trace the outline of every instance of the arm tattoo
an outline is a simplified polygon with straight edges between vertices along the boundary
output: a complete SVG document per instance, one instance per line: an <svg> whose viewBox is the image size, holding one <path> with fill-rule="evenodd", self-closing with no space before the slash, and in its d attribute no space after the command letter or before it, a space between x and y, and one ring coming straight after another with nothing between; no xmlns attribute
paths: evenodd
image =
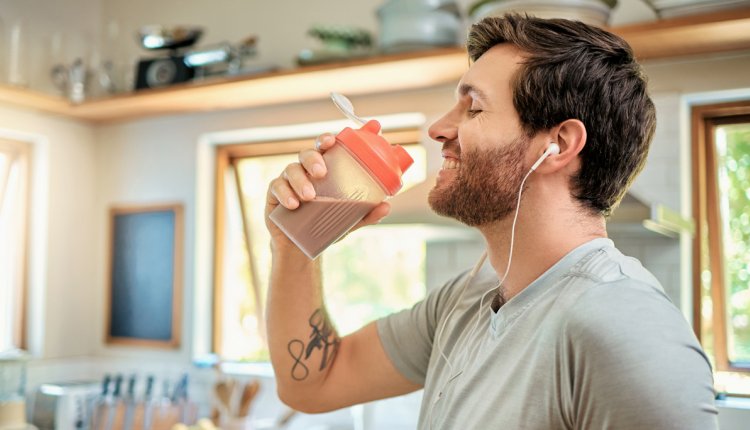
<svg viewBox="0 0 750 430"><path fill-rule="evenodd" d="M309 374L309 370L307 366L303 361L308 361L314 350L319 349L323 352L319 367L320 371L324 370L333 360L336 354L341 341L335 332L327 317L322 309L318 309L313 312L308 321L312 330L307 345L302 340L294 339L289 342L287 347L291 357L295 360L291 370L291 375L294 380L300 381L306 379Z"/></svg>

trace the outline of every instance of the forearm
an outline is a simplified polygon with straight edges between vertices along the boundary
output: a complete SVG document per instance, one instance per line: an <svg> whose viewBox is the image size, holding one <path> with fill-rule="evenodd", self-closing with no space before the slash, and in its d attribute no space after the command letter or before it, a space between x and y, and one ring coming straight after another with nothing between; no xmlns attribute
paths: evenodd
<svg viewBox="0 0 750 430"><path fill-rule="evenodd" d="M267 303L267 331L271 359L276 377L277 390L281 400L296 409L305 412L321 412L392 395L402 394L418 388L401 376L389 360L381 344L374 323L340 340L331 323L324 306L320 265L319 261L312 261L295 246L269 217L280 204L290 210L298 209L300 203L315 198L311 178L322 178L327 174L322 154L337 142L331 134L319 137L316 148L300 152L299 162L288 165L280 176L271 182L267 195L266 210L266 224L271 234L272 252L273 257ZM389 212L389 205L384 202L377 206L356 225L353 229L376 223Z"/></svg>
<svg viewBox="0 0 750 430"><path fill-rule="evenodd" d="M330 369L339 348L340 340L329 319L324 307L319 259L312 261L295 247L274 247L270 284L267 303L269 347L271 359L276 376L279 394L287 403L295 402L294 396L304 396L307 391L319 389Z"/></svg>

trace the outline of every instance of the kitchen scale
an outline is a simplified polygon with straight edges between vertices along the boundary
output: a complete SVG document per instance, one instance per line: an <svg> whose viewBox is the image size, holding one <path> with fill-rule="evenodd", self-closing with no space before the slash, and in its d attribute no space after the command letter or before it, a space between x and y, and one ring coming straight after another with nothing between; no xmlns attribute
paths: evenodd
<svg viewBox="0 0 750 430"><path fill-rule="evenodd" d="M142 47L150 51L161 50L168 51L166 55L150 58L141 59L138 63L137 68L136 89L164 87L173 84L191 80L195 75L195 68L188 66L185 62L185 48L190 47L198 41L203 33L201 27L178 27L168 28L160 26L147 26L140 29L139 35Z"/></svg>
<svg viewBox="0 0 750 430"><path fill-rule="evenodd" d="M143 48L152 51L166 51L166 54L142 59L138 62L135 89L158 88L214 75L235 75L245 73L256 73L276 69L272 66L248 68L246 64L247 60L256 55L256 37L250 36L235 44L224 42L200 49L191 49L203 35L202 27L188 26L167 27L159 26L144 26L139 31L140 44Z"/></svg>

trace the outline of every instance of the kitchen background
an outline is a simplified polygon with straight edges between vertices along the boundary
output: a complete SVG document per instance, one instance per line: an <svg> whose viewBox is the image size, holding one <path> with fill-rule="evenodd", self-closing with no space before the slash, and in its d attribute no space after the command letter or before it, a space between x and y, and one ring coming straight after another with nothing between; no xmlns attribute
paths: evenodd
<svg viewBox="0 0 750 430"><path fill-rule="evenodd" d="M189 393L203 415L209 414L218 373L213 369L195 365L212 357L213 231L215 148L223 144L254 141L261 134L266 141L295 138L292 126L308 123L308 130L337 130L342 116L328 100L320 99L227 110L212 110L95 124L22 106L7 98L0 102L0 137L30 143L33 152L28 275L27 348L34 357L28 366L27 391L31 400L41 384L71 381L100 381L105 374L152 374L175 383L186 372L190 377ZM198 25L206 30L198 46L257 36L256 53L246 65L258 70L294 68L301 50L320 46L306 32L315 25L356 27L370 31L377 41L380 26L376 12L383 0L307 2L280 0L272 2L221 0L212 3L170 0L69 0L62 2L38 0L0 0L0 21L4 36L1 81L46 94L63 94L50 78L50 70L57 64L71 65L78 56L95 65L110 60L114 65L113 78L120 85L133 85L135 61L149 55L140 45L135 32L145 24ZM179 201L184 207L184 255L180 347L170 350L109 344L105 342L109 219L108 212L113 205L153 204ZM658 126L646 168L632 188L646 202L659 202L689 217L691 212L689 106L750 98L750 49L644 61L658 115ZM644 263L656 275L689 321L692 317L691 241L687 233L675 238L614 226L612 235L618 246ZM424 117L410 125L420 130L427 174L440 168L439 147L428 140L425 129L452 103L455 81L413 89L365 93L352 98L359 114L374 117L417 112ZM414 428L420 399L418 394L317 416L295 415L287 428ZM457 240L442 240L433 235L426 247L426 287L432 288L473 263L483 248L478 238L466 235ZM276 399L268 366L226 365L224 371L243 380L261 380L261 391L251 410L256 429L271 425L286 412ZM658 15L641 0L621 0L608 21L613 26L656 21ZM749 412L740 406L721 408L722 429L739 428ZM105 96L106 87L93 85L86 97ZM456 2L467 24L466 12L473 1Z"/></svg>

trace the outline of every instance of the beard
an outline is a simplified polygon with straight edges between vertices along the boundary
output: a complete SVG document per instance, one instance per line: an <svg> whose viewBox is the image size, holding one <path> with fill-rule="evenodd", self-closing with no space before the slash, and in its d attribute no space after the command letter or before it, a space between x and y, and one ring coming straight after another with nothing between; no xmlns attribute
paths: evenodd
<svg viewBox="0 0 750 430"><path fill-rule="evenodd" d="M455 219L469 226L475 227L491 223L505 218L516 209L517 195L524 176L523 160L528 141L526 137L519 137L505 147L486 150L468 150L461 155L461 162L454 178L448 184L435 186L429 193L428 200L430 206L437 214Z"/></svg>

